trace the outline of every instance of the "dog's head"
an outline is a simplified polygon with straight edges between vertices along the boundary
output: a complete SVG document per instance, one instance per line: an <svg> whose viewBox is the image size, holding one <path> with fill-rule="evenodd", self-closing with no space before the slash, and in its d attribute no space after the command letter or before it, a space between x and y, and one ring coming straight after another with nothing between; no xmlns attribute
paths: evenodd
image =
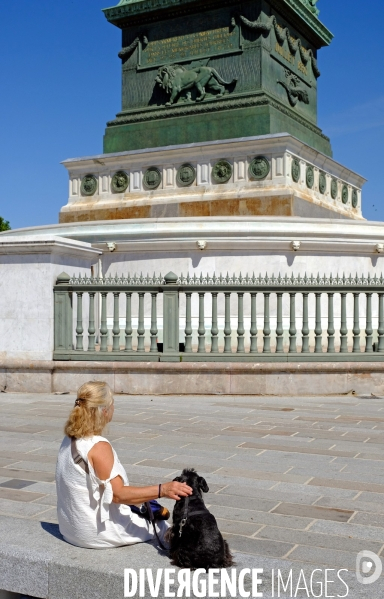
<svg viewBox="0 0 384 599"><path fill-rule="evenodd" d="M202 492L206 493L210 490L205 479L197 474L197 472L192 468L190 469L184 469L181 475L172 480L179 482L183 482L190 486L193 490L193 495L202 495Z"/></svg>

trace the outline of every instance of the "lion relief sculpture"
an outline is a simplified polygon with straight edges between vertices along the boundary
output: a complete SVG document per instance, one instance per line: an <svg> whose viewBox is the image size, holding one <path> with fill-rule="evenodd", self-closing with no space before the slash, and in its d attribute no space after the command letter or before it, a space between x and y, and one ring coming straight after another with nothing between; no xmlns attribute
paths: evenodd
<svg viewBox="0 0 384 599"><path fill-rule="evenodd" d="M155 80L170 96L169 101L165 104L168 106L173 104L183 92L187 91L186 98L191 101L191 89L196 88L197 94L196 101L202 101L206 94L206 90L218 93L216 97L222 97L226 91L225 87L235 83L238 79L234 79L230 82L225 82L214 68L206 66L199 66L186 68L180 65L168 65L159 68L157 76Z"/></svg>

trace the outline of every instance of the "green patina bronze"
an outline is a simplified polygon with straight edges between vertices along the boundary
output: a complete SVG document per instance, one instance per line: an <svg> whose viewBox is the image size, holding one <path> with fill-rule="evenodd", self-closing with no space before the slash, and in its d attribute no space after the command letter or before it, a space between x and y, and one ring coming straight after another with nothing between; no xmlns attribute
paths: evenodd
<svg viewBox="0 0 384 599"><path fill-rule="evenodd" d="M261 180L267 177L270 171L270 162L266 157L262 156L256 156L251 162L249 166L249 172L250 178L257 180Z"/></svg>
<svg viewBox="0 0 384 599"><path fill-rule="evenodd" d="M95 176L91 174L87 174L89 175L84 176L81 182L81 194L84 196L92 196L96 193L98 185Z"/></svg>
<svg viewBox="0 0 384 599"><path fill-rule="evenodd" d="M317 126L317 79L320 75L317 60L317 51L331 42L333 36L318 19L317 0L253 0L240 4L233 0L171 0L142 0L138 1L122 1L116 6L103 10L107 19L122 30L122 49L119 54L122 64L122 110L107 126L104 141L105 153L144 148L288 132L321 152L332 155L330 141Z"/></svg>
<svg viewBox="0 0 384 599"><path fill-rule="evenodd" d="M212 179L214 183L220 184L227 183L230 179L232 177L233 169L232 165L226 160L222 159L215 164L212 169Z"/></svg>
<svg viewBox="0 0 384 599"><path fill-rule="evenodd" d="M127 189L129 185L129 177L125 171L118 171L113 175L112 179L111 184L112 191L115 193L121 193L127 190Z"/></svg>
<svg viewBox="0 0 384 599"><path fill-rule="evenodd" d="M190 163L186 163L181 165L178 169L176 176L176 180L178 185L182 187L186 187L191 185L195 181L196 175L196 170L193 165L189 164Z"/></svg>

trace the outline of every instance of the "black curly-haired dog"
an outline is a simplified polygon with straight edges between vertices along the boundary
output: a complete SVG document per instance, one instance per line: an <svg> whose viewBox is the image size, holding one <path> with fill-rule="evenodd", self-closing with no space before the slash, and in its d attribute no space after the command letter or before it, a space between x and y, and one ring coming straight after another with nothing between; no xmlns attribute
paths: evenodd
<svg viewBox="0 0 384 599"><path fill-rule="evenodd" d="M189 568L193 569L202 568L206 569L213 568L226 568L233 565L233 559L227 543L223 538L218 528L215 518L206 507L201 492L207 493L209 488L204 478L198 475L194 469L183 469L181 476L176 477L173 481L184 482L193 489L193 495L181 498L175 505L173 512L173 524L167 536L170 544L170 554L173 564L183 568Z"/></svg>

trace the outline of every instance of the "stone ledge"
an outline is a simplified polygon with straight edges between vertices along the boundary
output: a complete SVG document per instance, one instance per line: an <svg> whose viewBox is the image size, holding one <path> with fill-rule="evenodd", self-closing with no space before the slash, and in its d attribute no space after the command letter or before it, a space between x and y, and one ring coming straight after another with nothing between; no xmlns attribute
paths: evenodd
<svg viewBox="0 0 384 599"><path fill-rule="evenodd" d="M347 362L342 363L306 362L255 363L159 362L121 362L45 361L8 360L0 362L0 390L11 392L75 392L80 385L90 379L101 379L107 381L115 393L125 393L135 395L161 395L165 394L182 395L298 395L344 394L353 390L358 394L384 394L384 362L367 362L363 363Z"/></svg>

